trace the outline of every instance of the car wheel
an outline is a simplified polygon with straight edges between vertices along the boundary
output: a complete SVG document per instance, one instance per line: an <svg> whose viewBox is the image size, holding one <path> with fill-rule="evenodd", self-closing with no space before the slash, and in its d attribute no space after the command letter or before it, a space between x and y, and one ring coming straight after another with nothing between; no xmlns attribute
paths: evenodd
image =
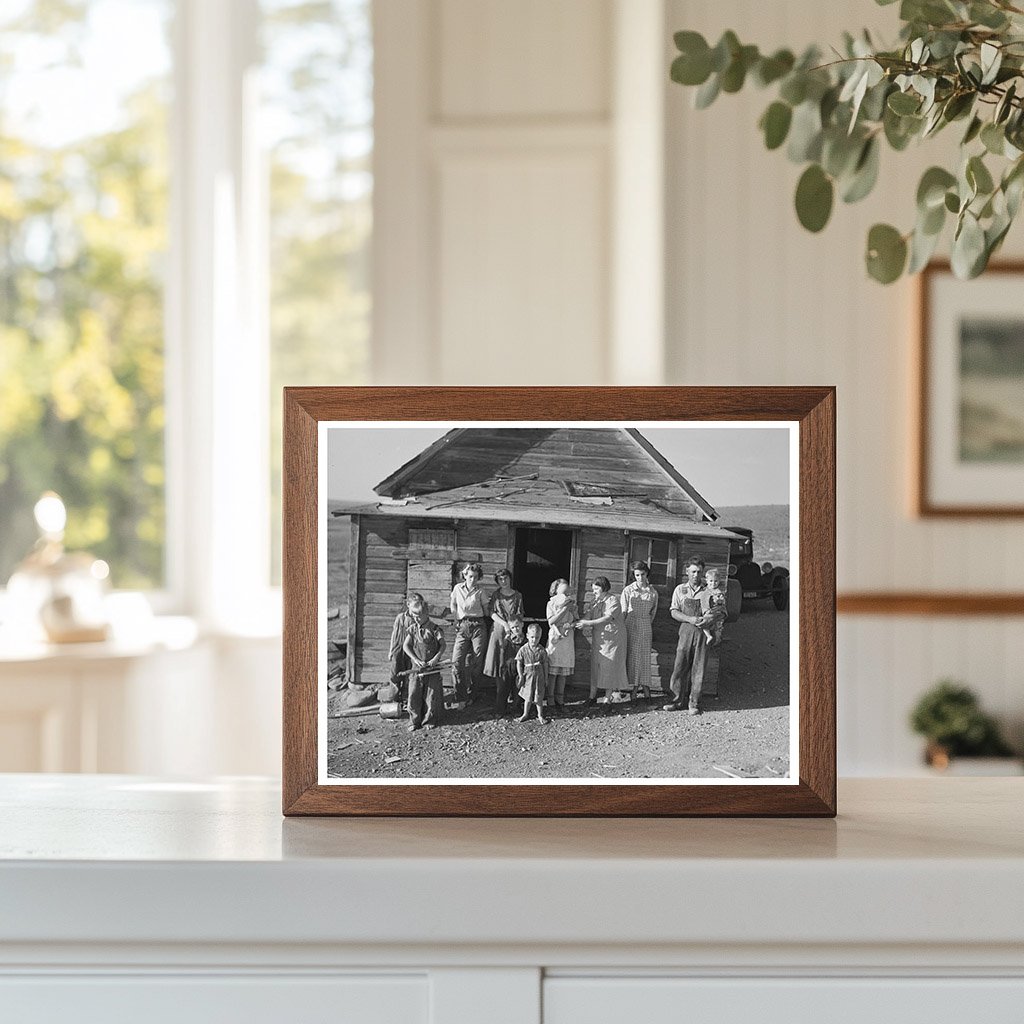
<svg viewBox="0 0 1024 1024"><path fill-rule="evenodd" d="M789 589L788 578L781 576L776 576L772 582L772 589L771 594L774 605L776 609L782 611L788 609L789 599Z"/></svg>

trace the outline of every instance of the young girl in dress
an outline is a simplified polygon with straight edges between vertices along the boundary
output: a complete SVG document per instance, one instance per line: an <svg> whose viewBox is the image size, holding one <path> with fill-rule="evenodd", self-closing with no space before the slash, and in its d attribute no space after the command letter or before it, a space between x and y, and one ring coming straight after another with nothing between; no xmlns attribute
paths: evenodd
<svg viewBox="0 0 1024 1024"><path fill-rule="evenodd" d="M577 606L569 593L569 582L564 579L557 579L552 583L546 613L549 629L547 648L549 660L549 671L547 691L548 707L564 708L566 683L573 674L575 666L575 638L573 624L578 616Z"/></svg>
<svg viewBox="0 0 1024 1024"><path fill-rule="evenodd" d="M516 657L517 672L520 685L519 692L524 701L524 714L517 720L524 723L529 717L531 705L536 705L538 720L542 725L550 721L544 717L544 703L548 672L548 654L540 642L542 632L540 624L531 623L527 630L527 643L521 647Z"/></svg>

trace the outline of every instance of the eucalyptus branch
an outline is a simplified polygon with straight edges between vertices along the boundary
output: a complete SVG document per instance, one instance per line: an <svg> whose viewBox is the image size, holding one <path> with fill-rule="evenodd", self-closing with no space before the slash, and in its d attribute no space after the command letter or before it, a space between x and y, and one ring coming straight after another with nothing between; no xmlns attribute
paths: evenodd
<svg viewBox="0 0 1024 1024"><path fill-rule="evenodd" d="M1011 15L1024 16L1024 10L1007 0L992 0L989 7L957 0L901 0L901 28L897 47L887 50L875 47L866 32L860 40L846 34L843 49L831 48L837 59L822 62L815 47L798 58L787 49L766 55L728 30L713 47L699 33L684 31L674 36L679 54L672 63L671 78L682 85L696 87L696 106L709 107L721 93L739 92L749 81L777 92L758 122L768 150L784 147L790 160L805 167L796 187L795 206L799 222L810 231L821 231L830 219L837 194L846 203L858 202L872 192L880 172L879 152L883 142L898 152L960 120L964 123L960 162L956 168L930 167L921 178L916 194L914 227L907 232L879 223L867 233L866 268L882 284L922 269L932 257L948 220L955 222L951 266L960 277L978 276L1001 245L1024 200L1024 40Z"/></svg>

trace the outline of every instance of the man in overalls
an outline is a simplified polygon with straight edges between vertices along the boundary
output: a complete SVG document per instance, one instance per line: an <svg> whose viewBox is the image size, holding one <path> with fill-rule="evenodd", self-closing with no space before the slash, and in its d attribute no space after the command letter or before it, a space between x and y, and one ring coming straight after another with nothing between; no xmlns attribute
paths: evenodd
<svg viewBox="0 0 1024 1024"><path fill-rule="evenodd" d="M670 613L673 619L680 623L678 644L670 684L673 699L662 707L667 711L682 711L690 715L700 715L699 706L707 654L707 636L698 624L709 609L712 594L702 581L706 563L698 556L691 556L685 565L686 581L675 588L670 605Z"/></svg>

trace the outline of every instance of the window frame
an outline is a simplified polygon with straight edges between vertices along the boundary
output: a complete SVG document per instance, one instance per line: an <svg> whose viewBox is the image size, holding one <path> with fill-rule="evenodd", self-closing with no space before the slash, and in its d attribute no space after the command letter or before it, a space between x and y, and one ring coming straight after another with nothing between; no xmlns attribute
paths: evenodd
<svg viewBox="0 0 1024 1024"><path fill-rule="evenodd" d="M624 573L627 586L632 580L631 566L637 560L645 561L648 565L652 564L651 553L653 542L661 540L666 541L668 545L668 556L666 562L666 580L662 583L656 583L651 579L652 586L670 588L675 585L676 574L677 546L674 538L661 535L652 535L640 533L631 533L629 537L629 543L626 550ZM641 559L637 559L633 554L634 544L638 541L646 542L647 549L647 556Z"/></svg>

